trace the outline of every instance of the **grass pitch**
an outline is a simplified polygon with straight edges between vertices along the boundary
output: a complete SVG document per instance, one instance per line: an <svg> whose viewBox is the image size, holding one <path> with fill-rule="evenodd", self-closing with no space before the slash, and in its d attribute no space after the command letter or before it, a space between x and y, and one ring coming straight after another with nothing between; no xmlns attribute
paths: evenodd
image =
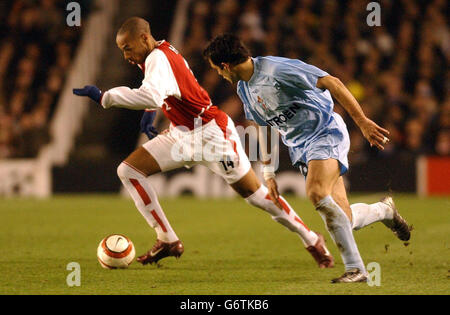
<svg viewBox="0 0 450 315"><path fill-rule="evenodd" d="M96 260L96 248L102 238L112 233L124 233L134 242L137 256L144 253L153 245L155 235L135 208L133 201L110 195L92 195L88 196L58 196L48 200L0 199L1 224L0 235L1 253L0 294L147 294L154 295L191 294L257 295L340 294L450 294L450 198L421 199L413 196L399 195L394 197L401 214L415 227L408 247L396 238L383 224L377 223L354 233L365 263L376 262L381 265L381 285L371 287L366 284L330 284L330 279L343 274L342 261L319 216L307 200L286 198L310 227L326 236L328 246L338 263L334 269L319 270L298 237L270 219L269 215L248 205L242 199L222 200L202 200L188 197L160 201L172 225L185 246L185 252L181 259L168 258L161 261L161 266L142 266L135 262L126 270L103 270ZM65 279L71 271L65 269L71 261L81 265L81 287L69 287ZM353 196L351 202L376 202L380 196Z"/></svg>

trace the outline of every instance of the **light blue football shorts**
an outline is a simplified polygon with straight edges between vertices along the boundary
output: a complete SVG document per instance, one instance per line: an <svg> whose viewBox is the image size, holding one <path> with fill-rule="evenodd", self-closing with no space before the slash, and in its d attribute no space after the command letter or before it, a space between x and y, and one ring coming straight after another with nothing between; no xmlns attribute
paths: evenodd
<svg viewBox="0 0 450 315"><path fill-rule="evenodd" d="M340 168L340 174L343 175L348 171L349 166L347 157L350 147L350 140L346 125L340 115L334 112L333 117L334 119L327 128L321 132L315 137L307 141L303 147L297 147L289 148L291 152L291 156L300 156L299 160L293 163L294 167L298 167L304 176L306 177L307 173L307 166L310 160L321 160L334 159L338 160Z"/></svg>

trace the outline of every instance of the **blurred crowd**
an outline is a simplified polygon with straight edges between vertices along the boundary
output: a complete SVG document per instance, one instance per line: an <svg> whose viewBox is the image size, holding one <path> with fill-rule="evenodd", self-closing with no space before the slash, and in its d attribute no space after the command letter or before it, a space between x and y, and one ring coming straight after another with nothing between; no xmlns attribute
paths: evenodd
<svg viewBox="0 0 450 315"><path fill-rule="evenodd" d="M40 147L49 141L48 124L71 63L80 33L80 28L66 26L66 1L48 0L14 0L14 1L0 1L0 159L9 158L24 158L35 157Z"/></svg>
<svg viewBox="0 0 450 315"><path fill-rule="evenodd" d="M229 114L237 124L246 125L241 103L235 92L235 88L218 76L203 59L202 51L210 39L219 34L230 32L238 34L250 49L253 55L275 55L301 59L316 66L341 79L357 99L368 116L391 132L390 141L383 153L372 150L346 112L338 104L334 109L343 116L349 128L352 146L349 157L353 162L363 161L372 156L393 156L400 152L414 155L427 154L450 156L450 29L448 24L449 8L446 0L379 0L381 11L381 26L367 26L368 0L192 0L189 10L188 24L183 47L178 47L191 66L199 81L212 96L213 102ZM52 0L0 0L0 159L34 157L41 146L49 141L48 124L71 63L80 35L80 28L66 26L66 1ZM86 9L88 0L82 0L82 7Z"/></svg>
<svg viewBox="0 0 450 315"><path fill-rule="evenodd" d="M367 4L371 1L361 0L279 0L275 1L257 0L225 0L217 1L193 0L189 12L189 24L181 51L201 83L211 95L214 102L229 114L238 124L246 125L241 104L235 92L235 88L219 77L215 71L211 70L202 58L202 51L210 39L219 34L226 32L237 33L250 49L252 55L275 55L300 59L316 66L341 79L357 99L368 116L390 131L390 141L385 151L380 153L370 147L345 111L337 104L335 110L343 116L349 128L352 146L349 157L352 162L364 161L373 156L393 156L399 152L413 155L426 154L450 156L450 29L448 23L449 9L447 0L379 0L381 11L381 26L367 26Z"/></svg>

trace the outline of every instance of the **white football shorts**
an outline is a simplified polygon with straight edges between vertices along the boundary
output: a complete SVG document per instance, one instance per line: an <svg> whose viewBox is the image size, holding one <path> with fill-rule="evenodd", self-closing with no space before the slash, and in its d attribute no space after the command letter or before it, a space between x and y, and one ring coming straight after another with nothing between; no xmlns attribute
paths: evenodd
<svg viewBox="0 0 450 315"><path fill-rule="evenodd" d="M229 184L235 183L241 179L249 172L251 165L249 160L242 146L238 133L232 120L228 116L227 126L220 127L214 119L204 125L191 130L185 129L171 125L167 133L161 134L144 144L143 147L153 156L163 172L183 167L190 168L196 165L203 165L207 167L215 173L223 177L225 181Z"/></svg>

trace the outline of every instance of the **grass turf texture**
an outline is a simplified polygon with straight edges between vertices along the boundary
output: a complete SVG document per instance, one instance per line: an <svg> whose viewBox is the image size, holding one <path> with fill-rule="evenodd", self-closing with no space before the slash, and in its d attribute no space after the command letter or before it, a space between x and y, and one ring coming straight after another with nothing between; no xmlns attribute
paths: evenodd
<svg viewBox="0 0 450 315"><path fill-rule="evenodd" d="M181 259L167 258L161 261L161 266L142 266L134 261L128 270L103 270L96 259L96 248L102 238L112 233L124 233L134 242L137 256L145 252L154 244L155 235L135 208L133 201L114 196L91 195L87 196L58 196L48 200L0 199L1 227L0 232L1 250L0 263L1 267L0 294L150 294L154 295L189 294L254 294L258 295L337 294L449 294L450 230L450 198L431 198L425 199L404 195L394 197L400 212L415 227L408 247L379 222L354 233L365 263L378 262L381 267L381 286L370 287L366 284L330 284L330 279L341 275L344 270L340 257L325 228L321 219L307 200L287 198L308 226L326 236L328 247L337 261L336 268L320 270L305 249L298 237L270 219L269 214L249 206L241 199L223 200L202 200L188 197L160 201L174 228L185 246L185 252ZM67 272L66 267L69 262L78 262L81 266L81 287L68 287L66 283ZM380 196L352 197L351 202L376 202Z"/></svg>

